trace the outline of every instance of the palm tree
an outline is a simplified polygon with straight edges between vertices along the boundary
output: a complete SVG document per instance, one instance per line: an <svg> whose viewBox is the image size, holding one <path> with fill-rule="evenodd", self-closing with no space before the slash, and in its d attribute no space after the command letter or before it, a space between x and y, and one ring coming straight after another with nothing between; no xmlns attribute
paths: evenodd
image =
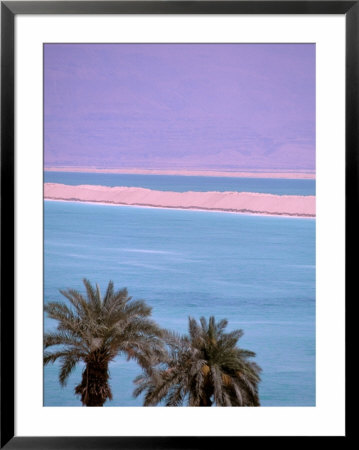
<svg viewBox="0 0 359 450"><path fill-rule="evenodd" d="M148 363L155 355L159 356L163 350L162 332L156 324L148 318L151 313L151 309L143 300L133 300L128 295L127 288L114 292L114 284L110 280L104 297L102 298L99 286L93 287L89 281L84 278L83 282L86 289L87 299L76 290L71 289L59 291L70 301L69 306L63 302L51 302L45 305L45 310L49 317L58 321L57 331L46 333L44 337L44 348L53 347L51 351L44 351L44 365L60 360L61 364L59 375L60 384L64 386L71 372L79 361L85 362L81 383L75 388L75 393L81 396L82 404L88 406L102 406L107 399L113 399L109 383L109 363L119 354L124 354L130 359L135 359L143 368L147 367Z"/></svg>
<svg viewBox="0 0 359 450"><path fill-rule="evenodd" d="M182 336L166 331L165 339L169 348L166 358L156 362L158 366L145 371L136 378L134 383L138 385L134 392L135 397L145 392L144 406L152 406L162 402L169 406L179 406L186 403L190 406L210 406L214 404L218 406L259 406L258 388L260 368L256 363L249 361L249 358L254 357L256 353L236 347L237 341L243 334L242 329L227 333L223 332L228 323L225 319L216 324L215 317L210 317L209 322L202 317L199 325L195 319L189 318L189 335Z"/></svg>

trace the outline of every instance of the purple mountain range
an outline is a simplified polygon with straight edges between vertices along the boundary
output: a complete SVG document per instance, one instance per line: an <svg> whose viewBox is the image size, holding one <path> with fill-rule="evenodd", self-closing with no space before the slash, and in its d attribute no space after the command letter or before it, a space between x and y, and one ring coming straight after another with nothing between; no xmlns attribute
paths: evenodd
<svg viewBox="0 0 359 450"><path fill-rule="evenodd" d="M45 44L44 75L45 167L63 166L112 168L253 170L282 170L315 171L315 44Z"/></svg>

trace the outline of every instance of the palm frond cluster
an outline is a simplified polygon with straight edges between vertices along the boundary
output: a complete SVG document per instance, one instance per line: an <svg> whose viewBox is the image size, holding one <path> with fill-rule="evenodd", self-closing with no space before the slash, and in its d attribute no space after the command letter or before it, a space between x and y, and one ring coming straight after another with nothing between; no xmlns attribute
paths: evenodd
<svg viewBox="0 0 359 450"><path fill-rule="evenodd" d="M117 356L121 354L137 361L144 372L134 380L136 386L134 397L144 394L144 406L163 404L170 406L178 406L186 404L190 406L259 406L258 387L260 380L259 374L261 370L258 365L250 360L256 353L238 348L237 343L243 332L239 330L226 333L227 320L216 323L214 316L207 321L203 316L198 324L194 318L189 318L189 334L183 336L161 328L150 319L151 309L143 300L133 300L125 289L115 291L113 281L109 283L103 298L98 285L94 286L85 278L86 298L80 292L71 289L60 291L69 301L69 305L62 302L49 302L45 307L48 317L58 321L57 331L44 334L44 365L60 360L59 382L63 386L78 362L85 363L81 381L75 388L75 393L81 397L82 404L88 406L102 406L108 400L113 399L109 381L109 364Z"/></svg>
<svg viewBox="0 0 359 450"><path fill-rule="evenodd" d="M165 340L169 349L166 355L166 359L159 362L158 367L143 371L142 375L136 378L135 382L138 386L134 393L136 397L145 391L144 406L155 405L163 401L166 406L180 406L187 400L188 406L210 406L214 404L218 406L259 406L259 402L257 386L260 380L259 376L260 368L253 362L248 360L256 354L236 347L238 341L243 333L241 329L228 333L223 332L227 325L227 319L216 323L214 316L207 321L203 316L198 324L194 318L189 318L189 335L182 336L169 332L165 332Z"/></svg>
<svg viewBox="0 0 359 450"><path fill-rule="evenodd" d="M108 365L118 354L124 354L130 359L134 359L143 367L152 356L159 357L163 351L162 330L149 318L152 309L142 300L134 300L129 296L126 289L115 291L112 281L109 285L103 299L98 285L94 288L88 280L84 280L87 298L75 290L60 291L69 301L71 306L58 302L50 302L44 306L48 317L58 321L57 331L53 333L45 333L44 344L45 349L56 346L52 351L44 351L44 365L59 359L61 364L59 375L60 382L63 386L78 362L83 361L86 366L82 376L82 382L75 388L75 393L81 396L82 403L88 406L102 406L107 399L112 399L112 394L108 382L109 376Z"/></svg>

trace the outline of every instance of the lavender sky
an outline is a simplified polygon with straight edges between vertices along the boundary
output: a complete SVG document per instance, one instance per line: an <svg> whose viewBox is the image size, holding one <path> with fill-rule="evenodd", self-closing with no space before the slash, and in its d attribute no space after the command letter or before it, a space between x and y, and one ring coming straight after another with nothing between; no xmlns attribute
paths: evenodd
<svg viewBox="0 0 359 450"><path fill-rule="evenodd" d="M315 45L305 44L46 44L44 52L45 166L94 166L102 168L193 169L262 170L298 170L313 171L315 167Z"/></svg>

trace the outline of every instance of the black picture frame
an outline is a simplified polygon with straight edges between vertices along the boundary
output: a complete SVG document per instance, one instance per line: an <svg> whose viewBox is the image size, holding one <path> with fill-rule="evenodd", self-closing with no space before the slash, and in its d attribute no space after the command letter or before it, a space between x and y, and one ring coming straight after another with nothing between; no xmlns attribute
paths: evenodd
<svg viewBox="0 0 359 450"><path fill-rule="evenodd" d="M0 448L13 449L130 449L134 448L147 449L177 449L181 448L192 449L223 445L239 445L238 439L246 439L246 437L98 437L31 437L15 436L14 379L14 235L14 59L14 21L17 14L325 14L336 14L345 15L346 25L346 237L346 343L350 341L348 326L349 312L349 294L355 292L356 269L355 264L359 225L357 217L359 185L358 179L359 123L359 1L269 1L252 1L7 1L1 2L1 154L1 243L1 435ZM346 439L350 436L350 418L348 414L348 393L346 395ZM346 394L349 391L350 374L347 374Z"/></svg>

